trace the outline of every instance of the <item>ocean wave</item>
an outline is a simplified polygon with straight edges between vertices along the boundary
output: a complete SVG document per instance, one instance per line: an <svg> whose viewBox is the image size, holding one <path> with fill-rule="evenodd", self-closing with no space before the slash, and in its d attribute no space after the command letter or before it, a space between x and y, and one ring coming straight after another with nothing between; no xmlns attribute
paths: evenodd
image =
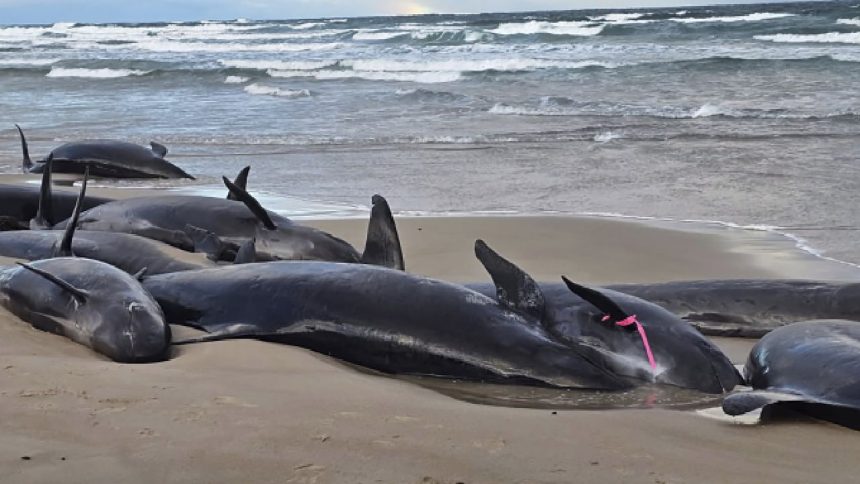
<svg viewBox="0 0 860 484"><path fill-rule="evenodd" d="M708 17L701 18L695 17L680 17L670 18L671 21L683 23L723 23L746 22L756 22L796 16L796 14L786 13L774 13L764 12L762 13L756 13L740 16Z"/></svg>
<svg viewBox="0 0 860 484"><path fill-rule="evenodd" d="M403 99L422 101L440 101L451 102L464 99L467 97L466 96L446 91L439 91L417 88L419 89L399 89L394 92Z"/></svg>
<svg viewBox="0 0 860 484"><path fill-rule="evenodd" d="M337 65L338 60L310 61L259 60L246 60L242 59L230 60L222 60L217 61L223 66L242 69L265 70L293 70L297 71L304 70L316 70Z"/></svg>
<svg viewBox="0 0 860 484"><path fill-rule="evenodd" d="M494 29L488 30L488 32L499 35L528 35L543 34L569 36L594 36L600 34L606 24L595 25L591 22L572 21L550 22L533 20L525 23L503 23Z"/></svg>
<svg viewBox="0 0 860 484"><path fill-rule="evenodd" d="M771 41L778 43L835 43L860 44L860 32L842 33L844 32L830 32L818 34L785 34L757 35L753 37L757 40Z"/></svg>
<svg viewBox="0 0 860 484"><path fill-rule="evenodd" d="M352 35L353 40L374 41L389 40L409 34L408 32L396 32L398 31L392 32L364 31L359 31Z"/></svg>
<svg viewBox="0 0 860 484"><path fill-rule="evenodd" d="M375 59L344 60L340 61L340 65L361 71L387 72L392 71L427 72L485 72L489 71L504 72L515 72L530 71L540 69L578 69L590 67L598 67L611 68L616 66L605 62L588 60L582 61L566 61L532 58L496 58L492 59L417 61Z"/></svg>
<svg viewBox="0 0 860 484"><path fill-rule="evenodd" d="M851 25L856 26L860 26L860 18L853 18L849 19L842 18L838 19L837 19L836 23L839 24Z"/></svg>
<svg viewBox="0 0 860 484"><path fill-rule="evenodd" d="M345 45L341 43L317 43L295 44L290 43L268 44L217 43L195 42L156 41L139 42L129 46L137 49L158 52L172 52L183 53L206 52L216 53L227 52L287 52L320 51L337 49Z"/></svg>
<svg viewBox="0 0 860 484"><path fill-rule="evenodd" d="M3 59L0 59L0 66L47 66L55 63L60 61L61 59L56 58L46 59L22 58L7 58Z"/></svg>
<svg viewBox="0 0 860 484"><path fill-rule="evenodd" d="M742 119L781 119L804 120L839 119L855 120L859 115L855 111L847 110L818 114L804 113L794 113L781 109L735 108L713 103L707 103L695 108L662 105L658 106L620 104L596 101L578 101L563 97L542 97L538 105L496 103L487 112L491 114L521 116L637 116L670 119L697 119L715 117Z"/></svg>
<svg viewBox="0 0 860 484"><path fill-rule="evenodd" d="M254 95L263 95L290 98L295 98L310 97L311 95L310 91L306 89L293 90L291 89L282 89L277 87L269 86L254 83L244 87L245 92Z"/></svg>
<svg viewBox="0 0 860 484"><path fill-rule="evenodd" d="M303 71L290 71L268 70L268 75L281 78L308 77L320 80L332 80L356 78L368 80L425 83L439 83L454 82L460 80L462 75L458 72L419 72L377 71L335 70Z"/></svg>
<svg viewBox="0 0 860 484"><path fill-rule="evenodd" d="M225 84L242 84L249 81L250 79L251 78L240 76L227 76L224 81Z"/></svg>
<svg viewBox="0 0 860 484"><path fill-rule="evenodd" d="M59 78L69 77L78 78L95 78L100 79L119 78L133 76L144 76L152 71L125 69L120 69L100 68L96 69L84 68L66 68L54 67L46 75L46 77Z"/></svg>
<svg viewBox="0 0 860 484"><path fill-rule="evenodd" d="M594 136L593 140L598 143L606 143L618 139L622 139L624 135L611 131L601 131Z"/></svg>

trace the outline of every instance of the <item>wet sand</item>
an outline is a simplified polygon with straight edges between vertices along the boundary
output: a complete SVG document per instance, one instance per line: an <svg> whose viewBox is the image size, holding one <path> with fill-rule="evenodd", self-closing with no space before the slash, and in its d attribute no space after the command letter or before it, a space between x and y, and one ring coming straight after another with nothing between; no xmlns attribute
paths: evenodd
<svg viewBox="0 0 860 484"><path fill-rule="evenodd" d="M305 350L255 341L229 341L182 347L171 361L139 366L115 364L63 338L37 331L0 309L0 468L3 482L364 482L419 483L490 482L846 482L855 478L858 433L829 424L800 420L755 426L704 417L694 412L662 409L592 411L509 408L467 403L408 382L355 370L332 359ZM555 280L562 273L587 283L650 281L718 277L849 277L844 268L809 257L778 240L750 242L737 234L671 230L633 222L571 217L417 217L398 220L409 270L451 280L488 280L472 254L473 239L479 236L540 279ZM312 221L355 244L363 244L365 220ZM717 340L737 363L742 363L752 341Z"/></svg>

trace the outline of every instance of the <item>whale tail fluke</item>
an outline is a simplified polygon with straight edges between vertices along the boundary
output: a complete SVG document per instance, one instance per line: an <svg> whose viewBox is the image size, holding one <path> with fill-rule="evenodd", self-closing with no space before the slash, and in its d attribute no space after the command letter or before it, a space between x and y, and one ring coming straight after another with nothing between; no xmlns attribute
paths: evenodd
<svg viewBox="0 0 860 484"><path fill-rule="evenodd" d="M36 216L30 220L29 226L31 230L46 230L52 228L55 222L53 212L53 207L52 202L53 198L52 191L52 165L53 155L49 154L45 162L41 181L39 201Z"/></svg>
<svg viewBox="0 0 860 484"><path fill-rule="evenodd" d="M229 191L228 199L231 195L236 200L243 202L246 206L267 230L275 230L277 227L268 213L257 200L244 189L238 186L222 175L222 180ZM241 176L241 172L237 179L238 181Z"/></svg>
<svg viewBox="0 0 860 484"><path fill-rule="evenodd" d="M86 165L80 191L74 207L72 216L68 222L60 246L57 250L55 256L66 257L70 257L74 255L72 249L72 242L75 231L77 228L79 218L82 207L83 201L86 195L87 184L89 176L89 166ZM46 171L49 169L46 166Z"/></svg>
<svg viewBox="0 0 860 484"><path fill-rule="evenodd" d="M21 142L23 156L22 167L22 171L28 174L34 165L30 158L29 153L28 144L21 128L19 125L15 124L15 126L18 130Z"/></svg>
<svg viewBox="0 0 860 484"><path fill-rule="evenodd" d="M361 262L365 264L377 265L399 270L405 270L405 264L400 241L395 222L389 206L385 198L377 194L372 197L372 205L371 214L368 226L367 237L364 251L361 257Z"/></svg>
<svg viewBox="0 0 860 484"><path fill-rule="evenodd" d="M233 182L235 186L247 192L247 184L250 168L250 165L244 167L237 175ZM239 199L232 191L228 191L227 199L230 200L239 201Z"/></svg>

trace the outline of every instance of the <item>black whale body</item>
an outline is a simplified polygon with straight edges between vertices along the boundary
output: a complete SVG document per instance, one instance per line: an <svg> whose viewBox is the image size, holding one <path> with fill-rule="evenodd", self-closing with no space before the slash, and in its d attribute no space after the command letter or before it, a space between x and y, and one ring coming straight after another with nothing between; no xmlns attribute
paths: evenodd
<svg viewBox="0 0 860 484"><path fill-rule="evenodd" d="M737 392L727 396L723 402L723 410L729 415L739 415L759 408L776 409L783 407L856 429L860 429L860 322L839 320L819 320L800 322L778 328L764 336L752 349L744 369L744 375L753 390Z"/></svg>
<svg viewBox="0 0 860 484"><path fill-rule="evenodd" d="M720 336L760 337L772 330L784 325L799 321L819 319L839 319L860 321L860 283L847 283L805 280L767 280L741 279L730 280L681 281L651 284L628 284L610 285L605 287L653 302L687 320L705 334Z"/></svg>
<svg viewBox="0 0 860 484"><path fill-rule="evenodd" d="M366 265L323 262L294 261L250 264L159 275L145 278L143 284L162 306L169 322L196 327L210 332L214 338L251 337L301 346L354 363L389 373L416 374L489 381L533 384L573 388L619 389L634 386L633 380L610 373L588 348L571 348L555 341L523 316L500 306L494 300L458 285L411 275L404 272Z"/></svg>
<svg viewBox="0 0 860 484"><path fill-rule="evenodd" d="M25 267L19 266L0 267L0 304L37 329L61 335L88 347L118 362L139 363L163 360L167 357L171 335L160 307L132 276L108 264L88 259L63 257L34 262Z"/></svg>
<svg viewBox="0 0 860 484"><path fill-rule="evenodd" d="M21 128L16 125L21 141L23 156L23 171L31 173L41 173L44 169L46 160L51 157L54 163L52 170L57 173L74 173L83 174L87 167L91 176L111 178L195 178L163 158L168 149L157 143L151 143L151 149L131 143L115 140L86 140L67 143L55 148L42 160L34 162L30 160L28 144Z"/></svg>

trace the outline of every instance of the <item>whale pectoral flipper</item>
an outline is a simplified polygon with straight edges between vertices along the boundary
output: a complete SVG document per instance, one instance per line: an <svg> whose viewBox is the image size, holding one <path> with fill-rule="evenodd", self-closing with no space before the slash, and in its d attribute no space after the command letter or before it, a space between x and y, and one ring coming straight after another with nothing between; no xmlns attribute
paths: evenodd
<svg viewBox="0 0 860 484"><path fill-rule="evenodd" d="M725 413L732 416L741 415L774 403L806 400L802 396L790 393L762 390L755 390L751 391L743 391L733 393L725 397L722 403L722 408Z"/></svg>
<svg viewBox="0 0 860 484"><path fill-rule="evenodd" d="M361 259L361 263L381 266L399 270L405 270L405 264L400 241L395 222L389 206L385 198L377 194L372 197L372 206L365 246Z"/></svg>
<svg viewBox="0 0 860 484"><path fill-rule="evenodd" d="M247 182L249 174L250 169L250 165L243 167L237 175L232 183L243 190L247 191ZM233 193L228 190L227 200L229 200L240 201Z"/></svg>
<svg viewBox="0 0 860 484"><path fill-rule="evenodd" d="M150 144L152 150L158 157L163 158L167 155L168 149L163 145L157 142L151 141Z"/></svg>
<svg viewBox="0 0 860 484"><path fill-rule="evenodd" d="M207 328L207 334L202 336L172 341L171 345L181 345L205 342L218 341L227 339L246 338L251 338L261 336L265 334L255 325L240 323L227 323L229 324L215 325Z"/></svg>
<svg viewBox="0 0 860 484"><path fill-rule="evenodd" d="M236 200L243 202L259 221L269 230L274 230L277 228L268 213L260 204L257 200L246 191L236 185L225 177L221 178L232 196L234 196Z"/></svg>
<svg viewBox="0 0 860 484"><path fill-rule="evenodd" d="M191 224L186 224L185 229L187 234L193 242L195 252L201 252L207 254L207 258L214 261L219 261L224 252L225 248L224 244L216 234Z"/></svg>
<svg viewBox="0 0 860 484"><path fill-rule="evenodd" d="M26 263L17 262L18 265L40 276L57 285L64 290L68 292L81 303L85 303L89 296L89 292L78 288L60 278L41 269L32 266Z"/></svg>
<svg viewBox="0 0 860 484"><path fill-rule="evenodd" d="M537 283L525 272L517 266L501 256L490 248L483 240L477 239L474 248L476 256L490 275L496 287L497 298L500 303L512 310L533 317L539 321L543 320L545 308L545 298Z"/></svg>

